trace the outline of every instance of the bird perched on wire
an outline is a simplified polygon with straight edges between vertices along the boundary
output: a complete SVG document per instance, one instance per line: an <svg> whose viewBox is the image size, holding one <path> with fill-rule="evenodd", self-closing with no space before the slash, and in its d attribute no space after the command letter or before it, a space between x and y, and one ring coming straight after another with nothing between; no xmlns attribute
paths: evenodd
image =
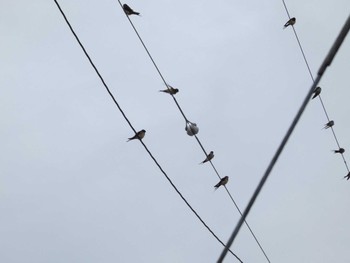
<svg viewBox="0 0 350 263"><path fill-rule="evenodd" d="M322 91L321 87L316 87L314 91L313 92L314 96L313 94L312 100L313 99L319 95L320 95L321 91Z"/></svg>
<svg viewBox="0 0 350 263"><path fill-rule="evenodd" d="M333 124L335 124L333 120L329 121L329 122L325 124L324 129L327 129L333 126L335 125Z"/></svg>
<svg viewBox="0 0 350 263"><path fill-rule="evenodd" d="M123 4L123 9L125 13L129 16L130 15L140 15L140 13L138 12L136 12L126 4Z"/></svg>
<svg viewBox="0 0 350 263"><path fill-rule="evenodd" d="M211 160L214 158L214 153L215 152L211 151L210 152L207 156L205 160L198 164L202 164Z"/></svg>
<svg viewBox="0 0 350 263"><path fill-rule="evenodd" d="M128 137L128 141L127 142L131 140L138 139L140 140L144 138L146 132L144 129L136 133L133 137L129 138Z"/></svg>
<svg viewBox="0 0 350 263"><path fill-rule="evenodd" d="M230 177L226 176L222 178L219 183L218 183L214 186L215 188L215 190L219 188L221 186L222 186L226 185L229 179L229 178Z"/></svg>
<svg viewBox="0 0 350 263"><path fill-rule="evenodd" d="M346 178L348 181L350 178L350 172L345 176L343 177Z"/></svg>
<svg viewBox="0 0 350 263"><path fill-rule="evenodd" d="M294 25L296 22L296 18L294 17L292 18L291 18L285 23L284 28L284 29L289 26L292 25Z"/></svg>
<svg viewBox="0 0 350 263"><path fill-rule="evenodd" d="M334 153L338 153L342 154L346 151L345 150L344 148L339 148L338 150L334 150L333 149Z"/></svg>
<svg viewBox="0 0 350 263"><path fill-rule="evenodd" d="M168 87L168 89L163 90L159 90L159 92L162 92L167 93L173 95L175 95L179 90L176 88L171 87L173 86L167 85Z"/></svg>

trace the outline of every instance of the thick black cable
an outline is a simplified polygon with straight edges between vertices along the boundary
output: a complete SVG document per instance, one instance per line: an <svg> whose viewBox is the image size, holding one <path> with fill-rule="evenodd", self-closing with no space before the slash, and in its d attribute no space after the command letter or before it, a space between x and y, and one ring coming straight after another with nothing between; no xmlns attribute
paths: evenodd
<svg viewBox="0 0 350 263"><path fill-rule="evenodd" d="M299 46L301 52L305 63L307 67L309 74L313 82L314 82L314 78L310 67L304 51L297 33L295 28L292 24L293 31ZM327 111L324 103L320 94L318 97L328 122L331 120ZM337 137L333 127L330 127L332 131L332 133L338 147L339 148L341 148L340 145L339 141ZM286 4L284 0L282 0L283 4L289 19L291 18L289 11ZM349 173L350 171L343 153L341 155L346 168ZM319 69L322 70L324 69Z"/></svg>
<svg viewBox="0 0 350 263"><path fill-rule="evenodd" d="M110 96L129 125L136 135L136 131L118 103L114 96L111 92L92 60L73 29L65 14L61 8L57 0L54 0L57 6L65 21L69 27L72 33L82 49L85 55L88 59L91 65L94 69L101 81ZM141 139L140 141L151 158L171 185L181 198L200 221L210 233L214 236L216 240L224 246L226 246L204 221L177 188L167 174L163 169L156 159ZM230 252L239 262L243 262L237 255L230 250Z"/></svg>
<svg viewBox="0 0 350 263"><path fill-rule="evenodd" d="M133 23L128 15L126 15L127 18L137 36L146 52L157 71L162 80L167 88L169 89L169 87L164 77L148 49L144 42ZM248 223L249 222L244 221L247 226L249 230L268 262L270 262L270 261L266 253ZM183 111L177 100L173 94L170 94L179 110L182 115L187 123L189 123L189 121ZM242 213L237 204L233 198L227 187L225 185L225 188L228 194L234 205L242 217ZM194 135L197 141L205 155L206 156L208 155L204 147L199 139L197 135ZM223 178L220 175L217 170L212 161L210 161L211 165L219 179ZM120 0L118 0L119 5L123 10L123 6Z"/></svg>
<svg viewBox="0 0 350 263"><path fill-rule="evenodd" d="M282 141L270 163L262 178L248 204L242 216L236 226L226 245L219 258L217 262L221 263L225 257L229 248L230 248L242 225L266 181L268 178L273 168L284 148L293 131L296 126L310 99L314 91L321 79L326 69L331 63L337 51L343 42L347 34L350 29L350 16L349 16L339 35L335 41L332 47L320 68L317 77L313 83L304 100L300 108L295 117Z"/></svg>

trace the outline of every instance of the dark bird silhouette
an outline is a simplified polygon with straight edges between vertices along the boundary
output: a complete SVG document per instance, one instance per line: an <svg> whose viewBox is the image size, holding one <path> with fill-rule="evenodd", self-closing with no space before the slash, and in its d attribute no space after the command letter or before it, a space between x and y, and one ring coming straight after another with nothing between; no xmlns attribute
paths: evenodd
<svg viewBox="0 0 350 263"><path fill-rule="evenodd" d="M226 176L222 178L219 183L214 186L215 188L215 190L219 188L221 186L222 186L226 185L229 179L229 178L230 177Z"/></svg>
<svg viewBox="0 0 350 263"><path fill-rule="evenodd" d="M205 160L200 163L201 164L202 164L211 160L214 158L214 153L212 150L207 156Z"/></svg>
<svg viewBox="0 0 350 263"><path fill-rule="evenodd" d="M346 151L345 150L344 148L339 148L338 150L334 150L333 149L334 153L338 153L342 154Z"/></svg>
<svg viewBox="0 0 350 263"><path fill-rule="evenodd" d="M128 137L128 141L127 142L131 140L137 139L141 139L140 140L144 138L146 132L144 129L136 133L133 137L129 138Z"/></svg>
<svg viewBox="0 0 350 263"><path fill-rule="evenodd" d="M159 92L162 92L167 93L173 95L175 95L179 90L176 88L171 87L173 86L167 85L168 87L168 89L163 90L159 90Z"/></svg>
<svg viewBox="0 0 350 263"><path fill-rule="evenodd" d="M345 176L343 177L346 178L348 181L350 178L350 172Z"/></svg>
<svg viewBox="0 0 350 263"><path fill-rule="evenodd" d="M314 91L313 92L314 96L313 94L312 100L313 99L319 95L320 95L321 91L322 91L321 87L316 87Z"/></svg>
<svg viewBox="0 0 350 263"><path fill-rule="evenodd" d="M286 23L284 26L284 28L289 27L287 26L294 25L296 22L296 18L294 17L292 18L290 18Z"/></svg>
<svg viewBox="0 0 350 263"><path fill-rule="evenodd" d="M335 124L333 120L329 121L329 122L325 124L324 129L327 129L333 126L335 125L333 124Z"/></svg>
<svg viewBox="0 0 350 263"><path fill-rule="evenodd" d="M125 13L129 16L130 15L140 15L140 13L138 12L136 12L132 9L126 4L123 4L123 9Z"/></svg>

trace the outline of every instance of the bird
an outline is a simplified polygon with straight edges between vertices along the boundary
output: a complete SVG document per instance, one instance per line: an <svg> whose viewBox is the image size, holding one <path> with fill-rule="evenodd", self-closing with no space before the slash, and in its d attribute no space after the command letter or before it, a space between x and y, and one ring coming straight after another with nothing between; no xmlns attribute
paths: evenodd
<svg viewBox="0 0 350 263"><path fill-rule="evenodd" d="M205 160L198 164L202 164L211 160L214 158L214 153L215 152L211 151L210 152L207 156Z"/></svg>
<svg viewBox="0 0 350 263"><path fill-rule="evenodd" d="M226 176L222 178L219 183L218 183L214 186L215 188L215 190L219 188L221 186L222 186L226 185L229 179L229 178L230 177Z"/></svg>
<svg viewBox="0 0 350 263"><path fill-rule="evenodd" d="M141 139L140 140L144 138L146 132L144 129L136 133L133 137L129 138L128 137L128 141L127 142L131 140L137 139Z"/></svg>
<svg viewBox="0 0 350 263"><path fill-rule="evenodd" d="M159 92L162 92L167 93L173 95L175 95L179 90L176 88L171 87L173 86L167 85L168 87L168 89L163 90L159 90Z"/></svg>
<svg viewBox="0 0 350 263"><path fill-rule="evenodd" d="M350 178L350 172L345 176L343 177L346 178L348 181Z"/></svg>
<svg viewBox="0 0 350 263"><path fill-rule="evenodd" d="M319 95L320 95L322 89L320 88L322 87L316 87L314 91L313 92L314 94L312 98L313 99Z"/></svg>
<svg viewBox="0 0 350 263"><path fill-rule="evenodd" d="M325 124L324 129L327 129L333 126L335 125L333 124L335 124L333 120L329 121L329 122Z"/></svg>
<svg viewBox="0 0 350 263"><path fill-rule="evenodd" d="M123 4L123 9L126 14L126 15L130 16L128 15L140 15L140 13L138 12L136 12L132 9L126 4Z"/></svg>
<svg viewBox="0 0 350 263"><path fill-rule="evenodd" d="M345 150L344 148L339 148L338 150L334 150L333 149L334 153L338 153L342 154L346 151Z"/></svg>
<svg viewBox="0 0 350 263"><path fill-rule="evenodd" d="M287 26L294 25L296 22L296 18L294 17L292 18L290 18L286 23L284 26L284 28L289 27Z"/></svg>

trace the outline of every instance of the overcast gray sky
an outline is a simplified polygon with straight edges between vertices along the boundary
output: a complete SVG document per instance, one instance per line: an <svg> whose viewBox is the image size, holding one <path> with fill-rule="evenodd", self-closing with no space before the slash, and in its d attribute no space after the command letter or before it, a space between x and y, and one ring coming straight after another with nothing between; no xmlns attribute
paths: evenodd
<svg viewBox="0 0 350 263"><path fill-rule="evenodd" d="M125 142L133 133L113 103L72 35L53 1L2 0L0 11L0 88L0 261L8 263L111 262L216 262L223 248L200 223L171 187L138 141ZM176 97L189 119L198 124L200 130L198 135L207 151L214 150L213 162L222 176L228 175L230 180L227 186L243 210L302 101L312 83L291 28L281 29L288 18L281 1L198 1L132 1L126 2L143 16L131 18L168 82L180 90ZM217 235L226 242L240 217L223 188L213 191L218 179L209 164L198 165L205 157L194 138L184 132L185 123L170 96L157 91L165 88L116 0L60 0L61 6L114 95L137 130L148 130L144 141L178 188ZM342 178L348 173L340 156L332 153L337 147L330 130L321 130L327 120L316 98L309 105L248 218L250 224L272 262L349 262L350 229L348 225L350 214L350 183ZM291 15L297 18L296 28L313 73L318 69L349 14L350 0L286 1ZM323 98L341 145L350 151L349 92L350 45L348 36L320 84ZM231 249L245 262L267 262L249 232L244 226ZM231 254L224 262L237 262Z"/></svg>

